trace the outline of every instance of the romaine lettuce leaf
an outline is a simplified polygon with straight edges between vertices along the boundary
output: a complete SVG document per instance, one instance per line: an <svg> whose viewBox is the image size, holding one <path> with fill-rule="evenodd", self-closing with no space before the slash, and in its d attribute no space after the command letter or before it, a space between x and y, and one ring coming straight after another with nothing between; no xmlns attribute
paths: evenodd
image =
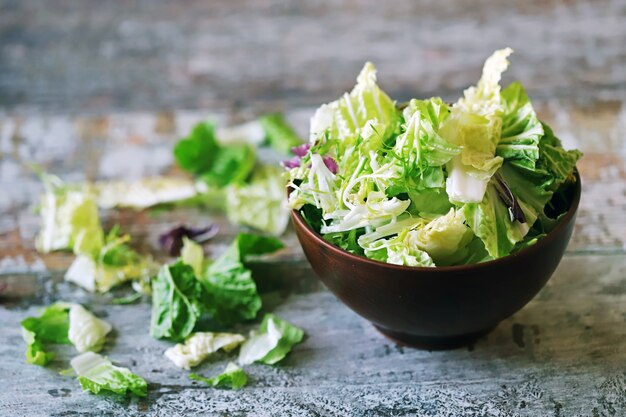
<svg viewBox="0 0 626 417"><path fill-rule="evenodd" d="M538 144L540 139L544 134L543 128L521 83L515 81L501 92L501 101L503 109L501 137L498 143L496 153L511 164L534 169L536 160L540 157Z"/></svg>
<svg viewBox="0 0 626 417"><path fill-rule="evenodd" d="M69 321L69 305L65 303L55 303L44 309L42 313L39 317L28 317L21 322L23 338L27 344L26 359L28 363L37 365L44 366L54 358L54 353L44 351L45 345L47 343L70 344L71 342L68 337Z"/></svg>
<svg viewBox="0 0 626 417"><path fill-rule="evenodd" d="M502 164L503 158L496 155L496 148L501 136L502 120L502 108L499 84L502 72L508 67L507 57L512 53L510 47L496 52L486 60L481 78L476 86L466 89L463 96L452 108L450 116L443 125L441 131L441 136L449 142L462 147L461 154L453 158L447 166L448 176L446 183L446 190L451 201L463 203L477 203L482 201L490 178Z"/></svg>
<svg viewBox="0 0 626 417"><path fill-rule="evenodd" d="M203 122L196 125L189 136L180 140L174 147L174 157L181 168L198 176L210 186L221 187L231 183L245 180L253 169L256 159L254 148L246 144L219 145L215 137L215 130L213 124L208 122Z"/></svg>
<svg viewBox="0 0 626 417"><path fill-rule="evenodd" d="M167 339L175 341L183 340L191 334L203 310L202 302L206 299L203 291L203 287L194 274L193 268L179 261L171 265L164 265L157 275L152 284L152 312L150 330L151 335L158 339Z"/></svg>
<svg viewBox="0 0 626 417"><path fill-rule="evenodd" d="M185 237L183 237L183 246L180 254L180 258L183 263L192 267L196 277L201 277L204 272L205 266L204 252L202 246L196 243L192 240Z"/></svg>
<svg viewBox="0 0 626 417"><path fill-rule="evenodd" d="M255 318L258 311L261 307L261 300L250 270L243 264L249 256L260 255L273 252L283 247L279 239L243 233L238 235L226 252L207 267L205 274L200 278L206 292L207 300L205 304L206 311L217 321L224 324L231 324Z"/></svg>
<svg viewBox="0 0 626 417"><path fill-rule="evenodd" d="M226 214L232 223L248 226L263 232L278 236L284 232L289 222L289 209L285 196L285 183L280 168L272 166L262 166L255 170L248 184L232 184L226 190Z"/></svg>
<svg viewBox="0 0 626 417"><path fill-rule="evenodd" d="M302 141L293 128L285 119L283 113L273 113L261 116L259 121L264 130L267 141L271 147L285 154L289 154L290 149L302 143Z"/></svg>
<svg viewBox="0 0 626 417"><path fill-rule="evenodd" d="M244 342L245 338L238 334L226 333L198 332L193 334L185 340L184 344L178 344L166 350L164 355L173 362L176 366L187 370L198 365L208 357L220 349L229 352L237 348L240 344Z"/></svg>
<svg viewBox="0 0 626 417"><path fill-rule="evenodd" d="M83 390L98 394L102 391L110 391L121 395L132 394L143 397L147 395L147 384L144 379L132 373L129 369L115 366L106 358L98 354L91 352L86 352L70 360L71 365L77 375Z"/></svg>
<svg viewBox="0 0 626 417"><path fill-rule="evenodd" d="M96 196L98 206L103 209L120 208L131 208L136 210L140 210L163 204L175 203L195 197L199 192L196 185L191 179L170 177L157 176L155 177L149 177L134 181L99 181L88 187Z"/></svg>
<svg viewBox="0 0 626 417"><path fill-rule="evenodd" d="M254 362L272 365L282 360L291 350L293 346L301 342L304 337L304 331L301 329L287 322L280 319L272 314L266 314L261 324L258 332L252 332L250 337L241 347L238 361L242 365L250 364Z"/></svg>
<svg viewBox="0 0 626 417"><path fill-rule="evenodd" d="M72 250L78 235L85 229L89 233L101 229L97 206L93 195L70 186L64 184L57 177L46 174L41 174L46 190L42 197L39 209L41 217L41 228L34 244L39 252L46 253L57 250Z"/></svg>
<svg viewBox="0 0 626 417"><path fill-rule="evenodd" d="M248 380L247 376L242 368L231 362L227 366L223 373L215 377L207 378L194 373L189 374L190 379L202 382L210 386L224 388L239 389L246 385Z"/></svg>
<svg viewBox="0 0 626 417"><path fill-rule="evenodd" d="M105 321L96 317L79 304L72 304L69 310L69 325L67 337L80 353L88 351L97 352L101 350L105 342L106 336L112 329L111 325Z"/></svg>
<svg viewBox="0 0 626 417"><path fill-rule="evenodd" d="M102 235L102 229L97 229L88 234L86 229L80 234L74 249L77 256L65 275L65 280L72 282L89 291L107 292L112 288L126 281L137 279L142 279L151 274L153 265L151 259L140 255L128 245L131 236L125 235L119 236L119 228L114 227L104 239Z"/></svg>
<svg viewBox="0 0 626 417"><path fill-rule="evenodd" d="M314 143L328 138L341 140L343 148L352 144L363 131L367 125L375 125L380 137L386 138L396 129L399 117L394 102L376 85L376 69L372 63L367 62L357 77L357 83L353 90L338 100L322 106L317 111L311 120L310 142Z"/></svg>

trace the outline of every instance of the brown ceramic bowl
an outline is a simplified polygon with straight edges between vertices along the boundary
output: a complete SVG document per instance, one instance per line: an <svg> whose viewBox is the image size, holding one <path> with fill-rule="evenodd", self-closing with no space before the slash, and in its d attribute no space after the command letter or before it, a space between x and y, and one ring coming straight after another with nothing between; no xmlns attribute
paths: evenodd
<svg viewBox="0 0 626 417"><path fill-rule="evenodd" d="M434 349L455 347L470 343L522 308L537 294L554 272L562 257L572 234L581 193L580 176L576 173L576 181L567 192L571 199L568 211L550 233L535 244L514 254L495 260L472 265L428 268L399 266L376 261L349 253L327 242L318 234L312 230L296 210L291 213L296 232L305 254L318 277L339 299L358 314L370 321L383 334L401 343Z"/></svg>

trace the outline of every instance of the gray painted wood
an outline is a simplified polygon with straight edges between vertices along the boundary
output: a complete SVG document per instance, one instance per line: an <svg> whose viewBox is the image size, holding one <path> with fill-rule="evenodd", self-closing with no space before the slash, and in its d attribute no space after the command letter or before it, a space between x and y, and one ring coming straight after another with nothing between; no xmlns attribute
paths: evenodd
<svg viewBox="0 0 626 417"><path fill-rule="evenodd" d="M161 355L170 343L153 340L148 334L149 306L145 303L126 306L110 306L100 297L91 297L64 283L48 286L3 308L0 329L0 372L3 377L3 387L0 391L0 412L4 415L131 415L140 414L150 416L194 415L393 416L618 416L626 413L626 350L622 347L626 338L626 262L623 256L603 255L568 255L551 280L535 300L472 347L450 351L430 352L397 346L376 332L372 326L342 305L328 292L320 289L308 269L293 270L292 265L277 265L274 273L286 282L297 280L302 284L285 295L285 290L265 292L264 299L274 312L305 329L308 337L278 367L255 365L247 368L252 379L248 388L233 392L207 388L188 379L187 373L176 368ZM43 301L69 298L85 302L115 326L115 336L103 350L115 362L131 368L149 381L149 397L141 400L98 397L81 392L75 379L58 375L74 352L70 346L59 350L59 357L47 368L28 366L21 360L24 348L18 322ZM197 368L203 374L216 373L232 358L227 354Z"/></svg>
<svg viewBox="0 0 626 417"><path fill-rule="evenodd" d="M349 2L329 1L301 4L279 0L234 2L193 0L182 3L140 0L123 2L0 0L0 289L0 416L64 415L367 416L626 416L626 260L626 46L623 1L471 2ZM506 82L519 78L527 85L542 118L551 124L566 146L586 152L579 165L584 187L576 230L567 253L551 281L531 303L470 348L441 352L421 351L394 345L334 298L316 281L291 230L283 237L288 248L253 267L267 309L305 328L308 338L278 367L250 366L251 385L237 392L207 388L188 379L187 372L176 369L161 355L169 344L149 338L149 300L127 306L110 305L111 295L93 296L60 280L73 256L61 253L40 256L33 248L39 221L33 211L42 186L25 164L35 162L66 180L133 179L155 174L182 175L172 168L171 146L197 121L210 116L222 124L237 123L269 110L286 109L288 117L304 136L312 108L350 88L361 65L369 58L378 65L380 83L395 99L436 94L452 99L477 79L481 63L492 50L508 44L516 50ZM57 374L74 354L71 347L58 347L58 358L46 369L25 364L19 321L55 300L81 301L116 327L103 353L148 379L148 399L126 399L82 393L76 380ZM220 223L222 232L209 246L210 253L219 253L238 230L217 213L186 209L160 213L102 212L105 225L120 224L140 249L165 262L156 245L157 234L178 223ZM231 357L224 354L198 368L201 374L216 374ZM237 328L245 333L253 325Z"/></svg>

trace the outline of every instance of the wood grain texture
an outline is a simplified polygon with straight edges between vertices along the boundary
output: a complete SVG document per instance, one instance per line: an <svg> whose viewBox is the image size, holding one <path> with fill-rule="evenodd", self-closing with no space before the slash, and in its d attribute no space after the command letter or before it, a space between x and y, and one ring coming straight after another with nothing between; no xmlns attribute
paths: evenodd
<svg viewBox="0 0 626 417"><path fill-rule="evenodd" d="M5 376L0 394L0 415L126 415L167 416L180 415L321 416L618 416L626 413L626 375L624 371L626 331L626 282L626 262L623 256L603 255L567 255L544 291L524 309L498 326L494 331L468 349L437 352L420 351L395 345L376 332L372 326L336 301L331 294L320 289L308 269L296 270L289 263L275 266L274 271L286 284L264 293L267 308L305 329L308 336L279 367L250 366L251 385L240 391L232 392L207 388L188 379L187 373L176 368L161 355L169 344L154 340L148 335L149 305L111 306L105 298L89 296L64 282L45 286L2 309L0 328L0 358L21 358L24 350L18 321L37 310L33 305L58 299L73 299L84 302L115 326L115 338L106 345L105 352L116 362L129 367L149 381L149 398L140 400L126 400L115 397L98 397L80 392L76 380L56 374L73 354L71 347L63 347L49 369L27 366L20 360L0 360L0 374ZM197 369L202 374L214 374L223 367L231 356L222 355ZM34 406L46 404L45 410Z"/></svg>
<svg viewBox="0 0 626 417"><path fill-rule="evenodd" d="M593 98L623 99L626 93L626 25L626 8L622 0L568 1L465 1L399 0L389 4L373 0L297 2L282 0L209 1L193 0L184 2L136 0L112 3L93 0L74 2L63 0L1 0L0 5L0 105L10 111L27 112L31 110L93 112L124 109L153 110L189 108L218 108L311 106L330 99L352 86L355 76L367 59L379 64L381 85L398 99L427 94L449 97L474 82L486 57L494 50L509 45L517 51L508 79L522 79L535 97L586 101Z"/></svg>

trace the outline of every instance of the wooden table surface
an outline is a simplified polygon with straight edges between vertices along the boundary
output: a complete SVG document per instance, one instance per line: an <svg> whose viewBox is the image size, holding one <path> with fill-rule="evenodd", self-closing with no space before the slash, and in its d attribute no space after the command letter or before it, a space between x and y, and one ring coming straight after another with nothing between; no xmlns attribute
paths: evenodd
<svg viewBox="0 0 626 417"><path fill-rule="evenodd" d="M626 416L626 21L624 1L436 2L432 1L364 2L211 1L128 1L0 0L0 287L5 287L0 296L0 416L72 415L367 416ZM548 284L532 302L470 348L430 352L397 346L377 333L372 326L342 305L316 281L290 229L283 238L289 248L253 266L266 308L304 328L308 337L278 367L250 366L251 384L241 391L215 390L195 383L162 356L168 344L149 337L149 302L120 306L110 304L111 295L93 296L61 280L73 256L66 254L38 255L33 244L39 221L33 210L43 187L26 165L34 162L69 181L100 179L134 179L157 174L181 175L172 167L171 147L197 121L211 116L222 124L238 123L270 110L283 110L303 135L313 108L350 88L361 65L367 58L378 64L380 85L396 99L437 94L451 100L478 78L480 66L488 53L507 44L517 50L504 81L523 80L542 118L552 125L567 147L577 147L586 154L579 164L584 189L575 232L563 261ZM59 348L58 357L47 369L25 364L19 321L57 299L83 302L114 325L116 332L103 351L115 362L131 368L150 383L146 400L84 394L74 379L57 375L74 353L71 348ZM117 211L103 213L106 226L118 223L131 234L139 249L160 258L156 244L158 234L181 222L195 224L218 222L223 228L209 249L218 254L238 231L218 213L188 209L157 213ZM223 368L226 356L198 368L205 375Z"/></svg>

